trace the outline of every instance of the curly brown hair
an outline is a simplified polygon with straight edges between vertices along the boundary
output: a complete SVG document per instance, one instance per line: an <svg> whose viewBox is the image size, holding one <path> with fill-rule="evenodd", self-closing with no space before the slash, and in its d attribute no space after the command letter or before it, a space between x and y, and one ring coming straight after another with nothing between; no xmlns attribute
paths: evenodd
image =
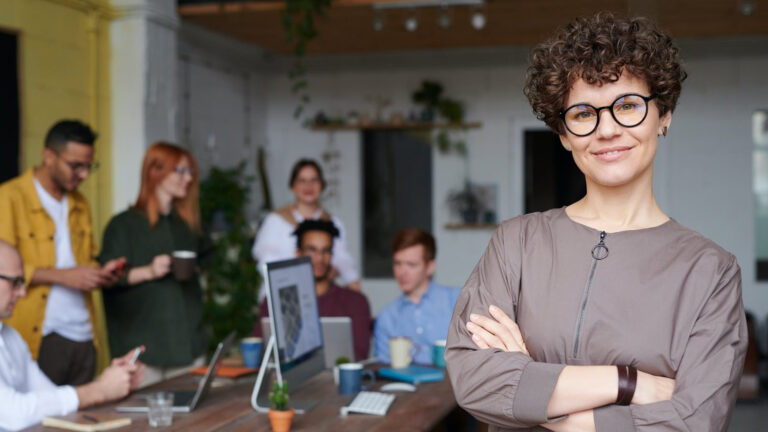
<svg viewBox="0 0 768 432"><path fill-rule="evenodd" d="M591 85L617 81L624 71L644 80L648 85L651 93L657 95L655 100L661 115L674 110L681 91L682 81L688 76L682 67L677 47L673 45L671 38L662 32L653 21L645 18L619 18L608 12L601 12L589 17L578 18L563 28L551 39L535 47L532 51L524 92L530 103L537 118L544 121L556 134L565 135L565 129L559 117L570 89L579 78Z"/></svg>

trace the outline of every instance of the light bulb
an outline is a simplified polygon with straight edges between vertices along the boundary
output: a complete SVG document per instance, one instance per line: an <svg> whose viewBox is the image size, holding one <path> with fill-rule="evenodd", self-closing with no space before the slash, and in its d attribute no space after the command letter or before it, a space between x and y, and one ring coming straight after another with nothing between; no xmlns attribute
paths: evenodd
<svg viewBox="0 0 768 432"><path fill-rule="evenodd" d="M380 11L376 11L373 18L372 25L373 29L378 32L383 30L385 25L385 21L384 14Z"/></svg>
<svg viewBox="0 0 768 432"><path fill-rule="evenodd" d="M476 12L472 14L471 21L472 27L477 30L480 30L484 28L486 24L486 19L485 15L481 12Z"/></svg>
<svg viewBox="0 0 768 432"><path fill-rule="evenodd" d="M439 27L445 29L449 28L452 24L452 19L451 12L448 7L442 7L440 12L438 15L438 23Z"/></svg>
<svg viewBox="0 0 768 432"><path fill-rule="evenodd" d="M407 18L404 23L405 27L407 31L412 32L416 31L418 28L418 20L416 16L412 15Z"/></svg>

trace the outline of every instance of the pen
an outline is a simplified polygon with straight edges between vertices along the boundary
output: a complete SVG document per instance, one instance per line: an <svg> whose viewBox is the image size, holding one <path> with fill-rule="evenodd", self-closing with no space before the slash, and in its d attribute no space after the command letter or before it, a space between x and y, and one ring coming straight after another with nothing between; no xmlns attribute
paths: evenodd
<svg viewBox="0 0 768 432"><path fill-rule="evenodd" d="M134 349L133 354L131 358L129 364L133 366L141 353L141 349L142 348L138 347Z"/></svg>
<svg viewBox="0 0 768 432"><path fill-rule="evenodd" d="M99 420L96 418L86 414L81 415L84 419L94 423L99 423Z"/></svg>

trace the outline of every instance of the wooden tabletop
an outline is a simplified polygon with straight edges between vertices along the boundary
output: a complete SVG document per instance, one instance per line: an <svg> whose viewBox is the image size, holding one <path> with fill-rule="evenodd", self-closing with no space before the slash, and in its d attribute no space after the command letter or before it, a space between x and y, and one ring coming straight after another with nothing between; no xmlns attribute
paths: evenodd
<svg viewBox="0 0 768 432"><path fill-rule="evenodd" d="M319 403L305 414L295 416L291 432L312 431L405 431L429 431L457 407L452 389L447 379L442 382L419 384L416 392L398 392L386 416L350 414L346 417L340 417L340 408L350 402L354 396L339 395L329 370L318 375L290 396L296 400L315 400ZM174 413L172 426L162 428L149 428L146 413L120 413L120 416L131 417L132 425L115 430L122 432L137 431L230 431L269 432L271 428L267 415L255 412L249 404L255 378L244 383L211 388L207 396L203 399L194 412L186 414ZM180 390L196 388L196 381L192 376L186 375L156 385L141 391L137 394L166 389ZM116 405L127 402L122 401L86 410L95 413L114 413ZM31 432L60 430L38 426L26 429ZM389 381L378 378L372 390L376 390Z"/></svg>

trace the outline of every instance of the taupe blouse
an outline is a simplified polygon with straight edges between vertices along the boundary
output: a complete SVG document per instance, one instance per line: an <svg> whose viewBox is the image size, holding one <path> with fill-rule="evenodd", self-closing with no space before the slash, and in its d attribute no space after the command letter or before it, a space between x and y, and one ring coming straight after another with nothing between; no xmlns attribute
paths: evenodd
<svg viewBox="0 0 768 432"><path fill-rule="evenodd" d="M498 228L459 296L449 330L446 358L448 372L459 404L480 420L489 423L494 431L546 430L537 425L547 422L546 409L559 374L565 365L607 365L630 364L647 373L677 379L673 400L645 405L608 405L594 410L597 431L726 431L736 394L747 345L747 333L741 293L741 276L735 257L701 235L672 220L653 228L604 234L601 242L601 232L570 220L563 208L518 217L507 221ZM501 308L518 323L531 356L492 349L478 350L465 326L471 313L487 315L491 303Z"/></svg>

